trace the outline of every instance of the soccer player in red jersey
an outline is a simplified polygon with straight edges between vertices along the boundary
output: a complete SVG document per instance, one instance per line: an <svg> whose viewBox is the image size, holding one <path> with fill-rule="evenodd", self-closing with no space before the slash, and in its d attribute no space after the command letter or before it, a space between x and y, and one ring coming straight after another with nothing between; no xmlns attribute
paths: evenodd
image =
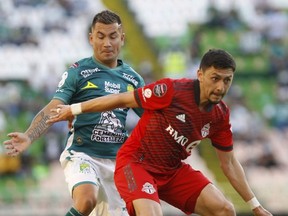
<svg viewBox="0 0 288 216"><path fill-rule="evenodd" d="M57 112L49 121L54 122L64 120L74 115L89 112L96 112L126 107L141 107L145 109L144 113L130 136L118 152L116 163L115 182L118 190L125 202L130 215L163 216L160 204L160 199L180 209L187 214L196 213L201 215L230 216L236 215L233 205L227 200L219 189L198 170L193 169L190 165L181 161L190 155L192 150L205 138L209 138L216 151L223 171L230 183L251 208L255 216L267 216L273 215L263 208L255 196L248 183L241 165L234 155L232 133L229 117L230 115L229 109L222 100L224 96L230 88L236 68L235 62L232 56L224 50L213 49L206 52L201 61L196 80L188 79L173 79L165 78L131 92L114 94L69 106L59 106L51 111Z"/></svg>

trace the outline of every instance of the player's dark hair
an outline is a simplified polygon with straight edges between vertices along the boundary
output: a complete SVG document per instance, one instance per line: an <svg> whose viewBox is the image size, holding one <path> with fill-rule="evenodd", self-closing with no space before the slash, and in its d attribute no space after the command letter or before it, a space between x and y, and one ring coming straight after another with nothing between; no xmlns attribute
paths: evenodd
<svg viewBox="0 0 288 216"><path fill-rule="evenodd" d="M91 26L92 29L94 27L96 23L110 24L117 23L120 25L122 24L120 17L115 13L111 11L107 10L104 10L99 13L97 13L94 17Z"/></svg>
<svg viewBox="0 0 288 216"><path fill-rule="evenodd" d="M233 71L233 73L236 69L236 64L232 55L225 51L220 49L211 49L207 52L206 52L202 58L200 65L200 69L201 69L204 71L208 68L212 66L217 69L226 69L231 68Z"/></svg>

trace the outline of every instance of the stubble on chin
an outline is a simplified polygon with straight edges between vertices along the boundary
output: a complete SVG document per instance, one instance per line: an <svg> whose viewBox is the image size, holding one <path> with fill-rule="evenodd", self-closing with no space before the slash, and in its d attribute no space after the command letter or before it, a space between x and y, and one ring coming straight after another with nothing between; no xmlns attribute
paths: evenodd
<svg viewBox="0 0 288 216"><path fill-rule="evenodd" d="M221 101L223 97L221 97L221 98L217 100L213 100L209 99L208 100L210 104L217 104Z"/></svg>

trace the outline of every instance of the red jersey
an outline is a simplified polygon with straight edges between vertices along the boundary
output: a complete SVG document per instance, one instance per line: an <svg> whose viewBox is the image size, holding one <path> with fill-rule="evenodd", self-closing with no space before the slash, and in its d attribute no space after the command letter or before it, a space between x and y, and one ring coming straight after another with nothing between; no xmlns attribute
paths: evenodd
<svg viewBox="0 0 288 216"><path fill-rule="evenodd" d="M231 126L229 121L230 111L223 101L215 105L211 105L204 111L200 111L198 106L200 95L199 81L188 79L172 79L166 78L156 82L135 90L134 95L140 107L145 109L144 113L130 136L118 152L117 158L116 169L121 167L132 161L140 163L148 170L157 173L165 172L176 169L181 165L183 159L187 158L191 154L191 150L200 143L203 138L210 138L214 147L224 151L231 151L233 147Z"/></svg>

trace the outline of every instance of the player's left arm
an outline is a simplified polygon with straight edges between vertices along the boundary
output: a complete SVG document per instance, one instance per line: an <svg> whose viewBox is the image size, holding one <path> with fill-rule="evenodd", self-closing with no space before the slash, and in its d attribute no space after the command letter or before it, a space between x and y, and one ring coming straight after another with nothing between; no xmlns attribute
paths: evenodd
<svg viewBox="0 0 288 216"><path fill-rule="evenodd" d="M216 152L219 159L221 168L231 184L234 188L240 195L243 199L243 200L249 204L255 216L271 216L272 214L263 208L257 200L255 196L248 183L244 170L242 166L235 156L233 150L231 151L222 151L216 148Z"/></svg>

